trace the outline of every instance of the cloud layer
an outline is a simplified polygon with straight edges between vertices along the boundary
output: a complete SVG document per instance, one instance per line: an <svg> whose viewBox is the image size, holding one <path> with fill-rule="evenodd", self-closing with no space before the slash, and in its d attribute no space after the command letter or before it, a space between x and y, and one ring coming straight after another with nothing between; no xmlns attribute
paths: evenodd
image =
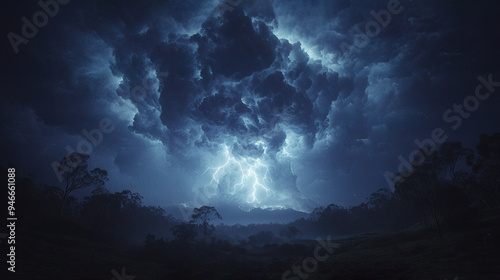
<svg viewBox="0 0 500 280"><path fill-rule="evenodd" d="M375 21L370 12L387 9L388 1L282 1L246 0L221 15L218 1L153 1L139 5L133 1L100 1L72 2L60 7L59 13L27 44L20 45L17 56L6 39L2 54L7 66L2 73L2 110L0 120L9 137L2 139L2 165L15 164L27 173L35 173L45 180L54 181L51 163L67 154L66 145L75 148L83 138L82 130L96 129L102 118L110 118L117 128L92 150L92 163L110 170L112 189L130 188L141 193L150 204L181 204L188 205L229 203L246 210L256 207L281 208L309 211L317 206L332 203L347 205L361 202L368 194L381 187L387 187L383 173L397 170L398 154L407 155L415 148L414 139L428 138L433 128L442 127L451 138L473 145L479 133L498 131L500 125L489 120L498 119L499 99L494 95L455 131L443 120L442 113L474 92L478 75L493 74L494 80L500 80L498 47L500 38L495 28L499 23L488 1L473 3L462 1L401 1L401 13L392 15L389 23L363 47L347 58L340 45L359 46L357 28L364 30L368 22ZM21 33L22 16L33 14L39 7L11 3L5 19L7 32Z"/></svg>

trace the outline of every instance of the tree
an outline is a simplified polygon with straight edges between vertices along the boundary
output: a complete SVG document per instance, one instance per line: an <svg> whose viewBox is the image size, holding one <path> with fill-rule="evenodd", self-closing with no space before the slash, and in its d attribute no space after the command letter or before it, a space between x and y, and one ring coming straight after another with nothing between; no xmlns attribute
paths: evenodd
<svg viewBox="0 0 500 280"><path fill-rule="evenodd" d="M376 192L372 193L368 199L367 203L369 207L376 208L381 208L389 204L392 198L392 193L387 189L380 188Z"/></svg>
<svg viewBox="0 0 500 280"><path fill-rule="evenodd" d="M90 157L88 154L76 153L71 153L62 159L57 167L63 181L63 192L60 209L60 216L62 216L65 204L69 195L76 190L89 187L93 187L100 188L104 186L105 182L109 180L107 176L107 171L97 168L89 171L88 165L88 161Z"/></svg>
<svg viewBox="0 0 500 280"><path fill-rule="evenodd" d="M182 243L188 243L192 241L193 241L196 236L196 232L195 225L191 223L182 223L172 227L170 230L175 237Z"/></svg>
<svg viewBox="0 0 500 280"><path fill-rule="evenodd" d="M443 176L450 180L455 180L457 173L456 166L461 160L465 160L470 157L473 153L473 151L469 149L463 147L462 143L458 142L444 142L439 149L438 154L439 165L443 172Z"/></svg>
<svg viewBox="0 0 500 280"><path fill-rule="evenodd" d="M448 168L445 165L438 152L436 152L425 158L420 162L415 159L412 163L414 167L413 171L408 174L397 174L397 176L403 175L406 179L395 182L395 192L401 199L406 200L413 204L417 208L424 219L424 223L427 227L427 214L429 214L433 219L437 228L439 236L442 234L440 225L440 221L438 213L438 195L445 181ZM424 154L423 150L419 151Z"/></svg>
<svg viewBox="0 0 500 280"><path fill-rule="evenodd" d="M405 179L396 181L394 185L395 190L395 194L402 200L410 202L417 210L419 215L422 219L424 223L425 227L427 227L427 217L430 211L431 192L425 183L420 173L417 170L412 173L408 174L402 174Z"/></svg>
<svg viewBox="0 0 500 280"><path fill-rule="evenodd" d="M215 229L215 227L214 226L209 224L209 222L217 218L222 220L222 218L215 208L213 207L207 206L203 206L199 208L195 208L192 215L192 219L194 219L190 222L193 223L198 224L198 225L201 229L205 240L212 234Z"/></svg>
<svg viewBox="0 0 500 280"><path fill-rule="evenodd" d="M286 226L288 227L283 227L280 231L280 236L281 236L289 240L294 240L300 232L300 231L297 227L293 226Z"/></svg>
<svg viewBox="0 0 500 280"><path fill-rule="evenodd" d="M456 182L460 182L460 178L463 177L463 172L456 170L457 165L460 161L465 160L472 154L471 150L464 148L460 142L448 142L442 144L439 150L432 154L418 161L415 158L412 163L414 169L409 174L405 173L396 174L395 178L402 177L406 179L395 182L395 192L401 199L409 201L415 205L424 219L424 223L427 224L427 214L431 215L434 221L440 236L441 236L441 229L440 222L447 213L450 205L446 203L446 197L456 196L456 203L460 200L460 189ZM426 154L421 149L420 154Z"/></svg>
<svg viewBox="0 0 500 280"><path fill-rule="evenodd" d="M488 209L492 203L500 206L500 133L496 133L491 135L484 134L480 135L480 139L478 145L476 146L478 155L477 157L469 157L468 164L472 166L473 173L478 176L479 182L479 191L482 201L487 205Z"/></svg>
<svg viewBox="0 0 500 280"><path fill-rule="evenodd" d="M321 207L316 207L311 214L310 217L312 220L317 221L320 219L325 209L323 206L319 206Z"/></svg>

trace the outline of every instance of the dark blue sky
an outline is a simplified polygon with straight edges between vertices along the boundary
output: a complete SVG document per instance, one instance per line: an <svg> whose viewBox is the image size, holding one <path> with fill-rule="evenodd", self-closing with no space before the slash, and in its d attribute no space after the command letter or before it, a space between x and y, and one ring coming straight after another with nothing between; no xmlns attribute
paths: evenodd
<svg viewBox="0 0 500 280"><path fill-rule="evenodd" d="M44 9L35 1L10 1L2 4L2 60L0 121L2 126L1 161L2 166L16 165L20 174L34 174L38 180L54 184L59 182L50 164L61 159L70 149L86 151L91 146L91 165L109 170L110 178L108 188L112 191L130 189L143 195L146 203L161 206L182 204L190 208L206 204L248 210L254 208L289 208L305 212L332 203L343 205L358 204L378 188L388 188L384 173L397 171L400 154L407 159L416 146L414 141L429 138L434 129L441 127L450 140L458 140L473 148L480 134L500 131L498 90L482 100L473 98L481 76L500 82L500 41L498 5L495 1L358 1L296 1L234 0L220 7L221 1L74 1L49 7L53 16L39 17L37 32L25 26L24 16L32 25L33 15ZM104 133L99 124L110 121ZM480 93L485 96L489 89L484 85ZM89 133L95 141L83 142ZM464 112L454 104L465 104Z"/></svg>

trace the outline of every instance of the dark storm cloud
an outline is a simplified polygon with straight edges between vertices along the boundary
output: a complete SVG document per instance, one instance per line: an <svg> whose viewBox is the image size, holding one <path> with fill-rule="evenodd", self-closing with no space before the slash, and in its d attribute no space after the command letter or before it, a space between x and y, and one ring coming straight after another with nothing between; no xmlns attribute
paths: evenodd
<svg viewBox="0 0 500 280"><path fill-rule="evenodd" d="M135 184L157 203L189 203L194 191L210 181L211 168L225 163L224 146L237 161L263 159L274 182L274 198L261 202L262 206L285 206L308 211L319 203L352 204L386 183L382 175L385 170L396 171L398 154L407 154L414 149L413 139L428 137L433 128L448 126L441 118L444 111L474 92L477 76L492 72L495 80L499 80L498 20L489 2L443 1L401 1L402 13L392 15L390 23L362 49L347 60L340 47L340 43L354 44L357 34L354 27L364 28L373 18L369 11L386 9L388 1L282 1L246 0L221 16L217 8L219 1L153 1L139 4L135 1L100 1L70 2L26 45L21 45L17 56L7 44L2 60L10 66L2 71L2 123L11 136L4 146L31 147L1 151L6 158L42 165L50 172L50 162L61 158L66 152L64 147L83 140L81 130L96 128L102 118L110 118L117 127L91 155L97 164L109 169L116 185ZM469 121L458 133L449 130L451 137L463 139L468 144L474 143L477 133L494 130L496 124L480 122L483 117L498 118L498 100L491 97ZM33 14L37 7L10 4L3 20L8 31L19 32L21 25L20 16ZM220 199L237 200L236 196L228 194L231 182L239 180L238 176L228 174L219 181Z"/></svg>
<svg viewBox="0 0 500 280"><path fill-rule="evenodd" d="M347 172L356 171L359 175L349 178L367 178L363 180L352 180L349 184L339 177L339 184L352 186L353 194L363 190L364 186L372 184L366 179L372 177L372 182L378 182L376 171L371 175L365 171L378 169L372 158L386 159L388 154L409 153L413 148L413 139L427 137L433 128L446 125L441 118L444 110L472 93L477 83L476 76L488 72L498 73L498 64L493 66L494 62L498 63L498 54L490 46L498 46L498 36L483 38L493 26L492 20L493 16L482 17L478 11L489 8L484 4L473 3L456 5L425 1L421 3L411 3L400 2L406 7L402 15L394 16L390 25L365 48L339 71L346 81L341 90L348 95L340 94L330 113L330 122L336 145L330 146L328 166L334 170L338 168ZM365 7L364 14L361 6L351 7L350 15L364 15L356 21L347 20L342 23L342 16L336 19L336 28L344 28L346 36L331 46L323 46L319 39L323 36L313 32L304 36L310 45L321 46L319 49L329 50L343 41L351 43L355 33L350 30L356 25L363 27L370 18L370 9L377 11L383 8L385 3L375 1L372 7ZM478 136L462 131L459 139L470 141ZM303 24L293 28L310 29L318 29L318 25ZM284 13L283 18L293 17L293 21L297 20L293 13ZM322 175L326 178L337 178L335 175ZM492 110L478 114L492 114ZM276 8L278 19L281 8ZM290 5L284 5L283 9L289 9ZM395 167L398 163L393 159L392 163ZM484 130L491 129L481 124ZM318 33L325 35L327 31Z"/></svg>
<svg viewBox="0 0 500 280"><path fill-rule="evenodd" d="M269 32L269 27L262 22L258 22L254 25L250 17L246 16L241 9L235 9L233 12L225 14L225 18L222 24L214 18L204 23L202 32L202 36L195 35L193 39L198 42L198 51L200 63L209 67L209 73L208 77L212 75L220 75L238 80L248 76L255 72L268 68L275 59L274 49L277 43L277 39Z"/></svg>

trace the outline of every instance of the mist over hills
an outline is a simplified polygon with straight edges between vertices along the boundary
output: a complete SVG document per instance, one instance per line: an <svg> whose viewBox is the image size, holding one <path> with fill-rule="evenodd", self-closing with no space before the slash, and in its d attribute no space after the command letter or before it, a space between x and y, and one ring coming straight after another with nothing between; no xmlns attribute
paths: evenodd
<svg viewBox="0 0 500 280"><path fill-rule="evenodd" d="M228 225L240 224L241 225L256 224L279 223L289 223L301 218L306 218L311 214L289 209L265 209L257 208L247 211L243 210L236 206L226 205L216 205L217 210L221 215L223 219L217 222L218 224L222 223ZM191 213L193 209L181 206L165 206L166 213L171 215L175 218L183 220L183 213Z"/></svg>

